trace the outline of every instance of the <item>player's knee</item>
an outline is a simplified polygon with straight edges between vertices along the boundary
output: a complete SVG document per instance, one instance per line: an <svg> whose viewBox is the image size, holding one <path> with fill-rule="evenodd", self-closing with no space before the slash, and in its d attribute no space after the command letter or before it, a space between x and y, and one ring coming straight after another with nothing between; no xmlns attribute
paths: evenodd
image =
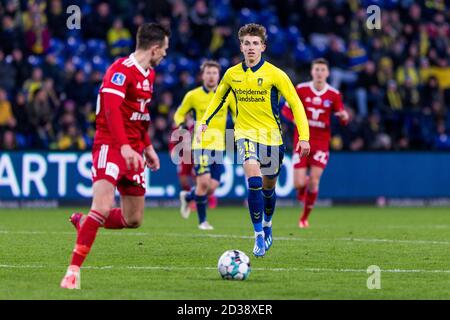
<svg viewBox="0 0 450 320"><path fill-rule="evenodd" d="M207 192L209 188L209 184L208 181L199 181L197 184L197 189L202 193Z"/></svg>
<svg viewBox="0 0 450 320"><path fill-rule="evenodd" d="M309 189L314 191L318 190L320 182L320 178L316 178L312 177L309 182Z"/></svg>
<svg viewBox="0 0 450 320"><path fill-rule="evenodd" d="M139 218L134 218L127 220L127 227L133 229L139 228L142 225L143 219Z"/></svg>
<svg viewBox="0 0 450 320"><path fill-rule="evenodd" d="M300 189L305 187L306 185L306 181L294 181L294 188L296 189Z"/></svg>

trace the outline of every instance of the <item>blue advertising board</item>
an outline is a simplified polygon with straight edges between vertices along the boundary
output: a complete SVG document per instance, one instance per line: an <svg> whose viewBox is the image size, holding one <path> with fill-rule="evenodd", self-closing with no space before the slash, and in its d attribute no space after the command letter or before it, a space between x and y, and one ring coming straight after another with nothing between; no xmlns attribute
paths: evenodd
<svg viewBox="0 0 450 320"><path fill-rule="evenodd" d="M343 199L352 200L375 199L379 197L404 198L450 198L450 153L332 153L330 161L322 180L320 188L320 197L335 200ZM92 153L50 152L0 152L0 201L11 200L49 200L54 199L76 201L84 199L90 199L92 190L91 173ZM177 199L179 188L175 165L167 153L160 153L161 169L154 173L146 169L147 197L151 199ZM242 199L246 193L246 183L241 165L232 163L230 159L226 157L225 170L221 184L216 193L218 197L231 200ZM280 199L295 198L293 183L292 161L290 156L286 156L283 165L277 188L277 194Z"/></svg>

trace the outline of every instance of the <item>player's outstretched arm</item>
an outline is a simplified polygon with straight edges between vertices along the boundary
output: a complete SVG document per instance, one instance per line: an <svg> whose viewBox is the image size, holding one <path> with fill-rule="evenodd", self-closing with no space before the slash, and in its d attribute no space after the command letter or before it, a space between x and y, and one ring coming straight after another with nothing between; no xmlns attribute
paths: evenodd
<svg viewBox="0 0 450 320"><path fill-rule="evenodd" d="M349 120L349 115L347 111L346 110L342 110L333 114L339 119L339 123L344 126L348 124Z"/></svg>
<svg viewBox="0 0 450 320"><path fill-rule="evenodd" d="M307 117L305 112L304 107L292 83L289 78L285 73L280 70L277 86L278 89L284 97L289 105L291 109L297 129L299 133L299 142L296 147L296 150L301 150L300 156L306 156L310 153L309 136L309 127Z"/></svg>
<svg viewBox="0 0 450 320"><path fill-rule="evenodd" d="M292 112L288 104L286 103L282 106L281 111L281 113L288 121L293 122L294 122L294 117Z"/></svg>
<svg viewBox="0 0 450 320"><path fill-rule="evenodd" d="M174 115L173 121L174 120L175 127L180 127L185 122L186 114L189 113L192 108L191 98L191 94L188 92L183 99L182 103L181 104L177 109Z"/></svg>
<svg viewBox="0 0 450 320"><path fill-rule="evenodd" d="M219 84L215 94L212 99L196 130L196 137L197 142L201 142L201 134L206 131L209 123L212 119L220 110L226 103L227 97L232 89L231 88L228 82L227 71Z"/></svg>

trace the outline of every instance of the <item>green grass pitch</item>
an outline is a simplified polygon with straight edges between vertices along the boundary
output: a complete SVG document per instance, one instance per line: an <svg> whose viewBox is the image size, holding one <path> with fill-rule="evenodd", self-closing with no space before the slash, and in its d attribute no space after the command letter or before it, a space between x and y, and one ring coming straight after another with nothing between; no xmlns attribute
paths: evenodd
<svg viewBox="0 0 450 320"><path fill-rule="evenodd" d="M222 299L450 299L450 210L446 208L392 208L346 207L316 208L310 219L311 227L305 231L297 228L298 208L278 208L274 218L274 245L262 260L251 256L253 245L253 233L248 211L243 207L222 207L209 212L209 220L215 228L214 232L197 230L197 220L195 212L187 221L181 218L177 209L146 209L144 225L140 228L129 230L100 230L90 255L87 259L81 273L81 290L67 291L59 288L59 283L65 272L75 240L75 230L67 220L73 209L2 209L0 213L0 299ZM252 270L247 281L227 281L221 279L216 269L219 256L227 249L240 249L250 256ZM369 290L367 286L368 277L367 268L374 264L381 268L381 288Z"/></svg>

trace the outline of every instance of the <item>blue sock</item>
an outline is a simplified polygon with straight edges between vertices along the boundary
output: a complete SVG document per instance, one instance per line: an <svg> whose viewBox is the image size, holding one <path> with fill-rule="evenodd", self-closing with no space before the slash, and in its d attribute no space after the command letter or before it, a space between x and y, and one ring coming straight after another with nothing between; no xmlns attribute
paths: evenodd
<svg viewBox="0 0 450 320"><path fill-rule="evenodd" d="M202 222L206 221L206 209L207 199L207 195L199 196L201 195L195 195L195 198L198 216L199 220L199 224L204 223Z"/></svg>
<svg viewBox="0 0 450 320"><path fill-rule="evenodd" d="M185 196L187 202L189 202L195 199L195 187L196 186L192 187L190 193L187 194L186 197Z"/></svg>
<svg viewBox="0 0 450 320"><path fill-rule="evenodd" d="M264 222L270 222L272 219L275 209L276 201L277 197L276 195L275 188L271 189L264 189L262 190L264 202Z"/></svg>
<svg viewBox="0 0 450 320"><path fill-rule="evenodd" d="M257 176L248 178L248 205L252 222L254 227L254 232L263 232L262 225L264 205L262 194L262 178Z"/></svg>

